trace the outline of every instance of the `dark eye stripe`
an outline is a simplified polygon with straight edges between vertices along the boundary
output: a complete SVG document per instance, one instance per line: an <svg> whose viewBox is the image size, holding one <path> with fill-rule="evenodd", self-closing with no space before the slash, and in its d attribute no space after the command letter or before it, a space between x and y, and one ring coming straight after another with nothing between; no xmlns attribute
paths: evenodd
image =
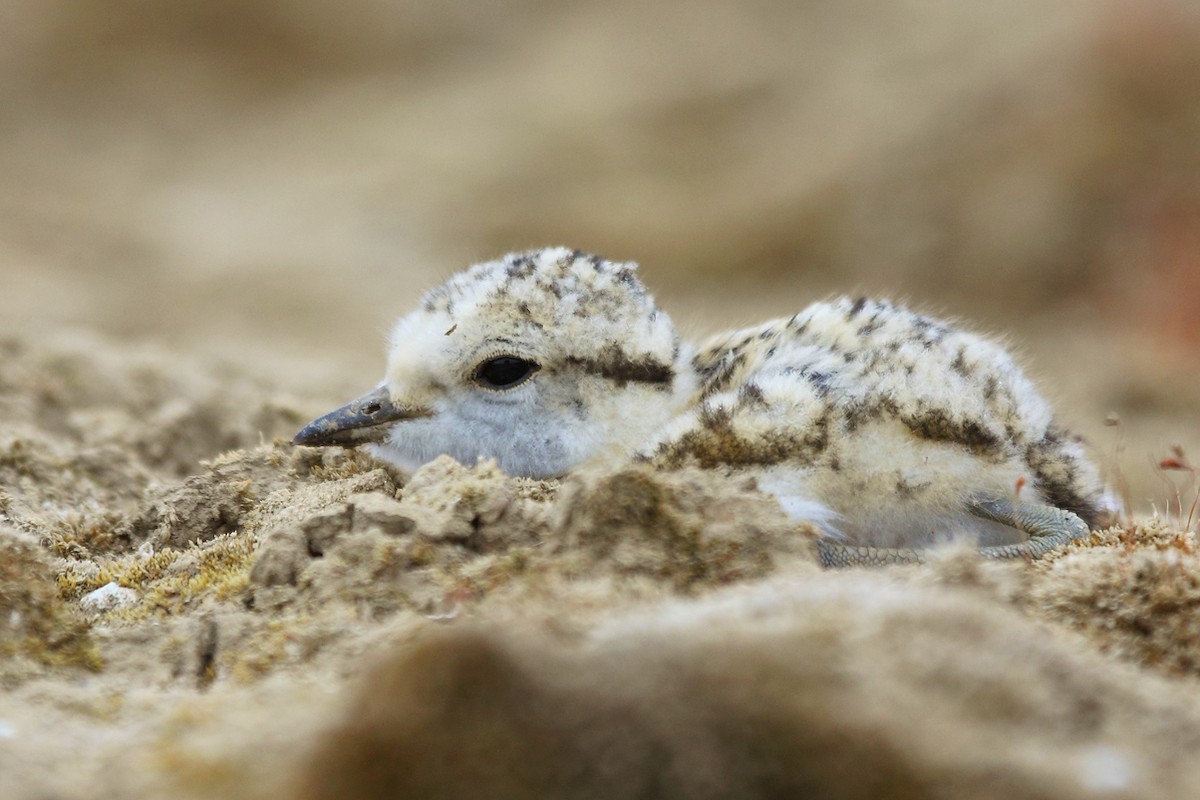
<svg viewBox="0 0 1200 800"><path fill-rule="evenodd" d="M476 369L474 377L477 383L487 388L498 389L505 389L512 388L524 382L541 367L534 362L513 356L501 356L482 362Z"/></svg>

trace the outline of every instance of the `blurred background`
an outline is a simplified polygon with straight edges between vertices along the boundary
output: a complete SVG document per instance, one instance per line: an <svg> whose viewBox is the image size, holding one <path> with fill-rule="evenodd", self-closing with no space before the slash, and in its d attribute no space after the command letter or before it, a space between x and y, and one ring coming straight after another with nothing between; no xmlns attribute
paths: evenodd
<svg viewBox="0 0 1200 800"><path fill-rule="evenodd" d="M834 291L883 294L1005 334L1067 419L1111 466L1121 448L1134 503L1162 508L1171 491L1153 465L1176 443L1200 456L1200 6L1195 0L994 0L984 3L926 0L609 2L375 0L0 0L0 334L38 338L64 328L94 330L110 341L152 341L189 353L244 365L320 409L370 386L382 372L385 330L426 289L466 264L514 249L561 243L642 264L641 275L687 333L700 334L788 313Z"/></svg>

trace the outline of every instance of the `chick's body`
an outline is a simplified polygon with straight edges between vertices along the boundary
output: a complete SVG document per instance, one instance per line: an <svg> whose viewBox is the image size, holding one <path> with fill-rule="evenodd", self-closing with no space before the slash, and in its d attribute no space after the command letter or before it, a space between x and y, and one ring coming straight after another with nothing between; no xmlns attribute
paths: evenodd
<svg viewBox="0 0 1200 800"><path fill-rule="evenodd" d="M692 463L703 467L747 470L795 516L808 516L851 541L894 547L948 535L973 534L982 543L1012 542L1015 530L964 514L964 502L970 497L1012 497L1069 510L1091 522L1100 507L1100 481L1080 442L1056 425L1050 408L1002 347L979 336L886 302L844 298L815 304L795 316L716 336L703 345L693 362L702 384L689 409L671 422L645 456L666 468ZM826 517L813 500L835 515Z"/></svg>
<svg viewBox="0 0 1200 800"><path fill-rule="evenodd" d="M713 337L697 349L684 341L635 276L634 267L563 248L546 248L475 265L426 295L419 309L401 319L393 332L385 380L377 391L312 423L296 439L305 444L355 444L372 440L375 454L411 468L446 452L465 463L492 457L509 473L539 477L558 475L588 461L635 459L666 470L692 466L752 477L794 517L814 522L833 540L876 547L908 547L949 536L968 535L985 545L1019 541L1023 532L970 510L978 499L1051 505L1092 522L1100 508L1100 479L1080 444L1055 423L1052 411L1002 347L976 335L885 302L846 299L817 303L796 315Z"/></svg>

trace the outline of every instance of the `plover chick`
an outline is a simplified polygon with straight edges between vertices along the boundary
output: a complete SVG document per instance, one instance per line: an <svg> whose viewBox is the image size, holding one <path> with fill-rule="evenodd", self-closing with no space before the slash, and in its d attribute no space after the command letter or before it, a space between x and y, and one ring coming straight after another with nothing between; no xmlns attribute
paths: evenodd
<svg viewBox="0 0 1200 800"><path fill-rule="evenodd" d="M398 320L391 337L385 379L375 390L307 425L295 443L312 446L369 444L374 455L411 469L445 453L464 463L492 457L511 475L554 477L586 462L627 459L670 470L692 466L752 477L794 518L813 522L823 531L822 556L827 563L871 563L922 559L921 547L948 537L969 537L993 556L1035 555L1085 532L1100 512L1101 483L1081 444L1055 422L1051 410L1003 348L979 336L886 302L845 298L814 304L798 314L714 337L697 348L682 340L635 275L636 266L562 248L546 248L475 265L426 295L418 309Z"/></svg>

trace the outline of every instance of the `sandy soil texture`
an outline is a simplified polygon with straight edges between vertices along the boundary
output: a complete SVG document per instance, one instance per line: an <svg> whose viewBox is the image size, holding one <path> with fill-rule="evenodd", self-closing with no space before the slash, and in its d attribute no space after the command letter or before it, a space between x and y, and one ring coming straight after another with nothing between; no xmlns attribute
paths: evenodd
<svg viewBox="0 0 1200 800"><path fill-rule="evenodd" d="M487 464L467 468L443 457L407 477L359 452L297 448L271 434L291 431L301 418L294 401L236 370L93 339L4 343L0 374L0 603L0 796L267 797L472 797L485 785L495 797L733 796L920 797L1186 797L1200 789L1200 770L1191 756L1200 739L1200 557L1195 535L1162 523L1113 528L1038 564L985 564L968 550L948 550L929 568L823 572L812 559L809 534L752 487L702 473L654 474L637 467L543 482L510 478ZM216 441L225 451L187 466Z"/></svg>
<svg viewBox="0 0 1200 800"><path fill-rule="evenodd" d="M1147 798L1200 796L1200 524L1194 515L1200 430L1200 16L1191 0L747 2L495 2L0 0L0 799L350 797L549 797ZM442 459L406 476L360 453L298 449L287 443L299 425L378 382L387 324L450 271L509 250L563 243L631 261L684 332L695 336L791 313L831 292L886 294L1005 335L1069 425L1083 434L1132 511L1125 523L1035 564L996 564L950 549L925 568L824 572L813 561L808 530L788 523L754 488L701 473L590 472L537 483Z"/></svg>

